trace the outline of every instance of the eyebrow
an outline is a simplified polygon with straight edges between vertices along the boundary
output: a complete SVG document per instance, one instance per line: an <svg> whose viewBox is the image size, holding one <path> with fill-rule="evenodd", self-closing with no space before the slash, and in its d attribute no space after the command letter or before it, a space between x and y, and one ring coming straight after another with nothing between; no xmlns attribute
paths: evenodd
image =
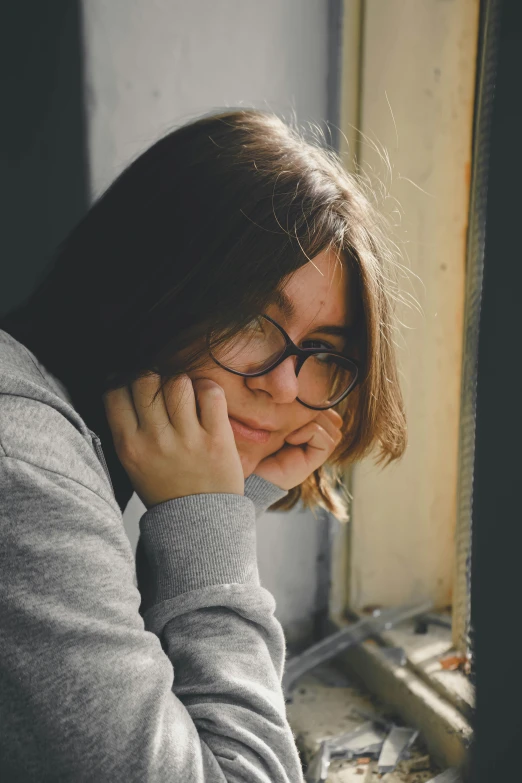
<svg viewBox="0 0 522 783"><path fill-rule="evenodd" d="M287 295L282 291L277 291L274 296L273 303L282 311L284 315L288 320L292 320L296 316L295 308Z"/></svg>
<svg viewBox="0 0 522 783"><path fill-rule="evenodd" d="M281 310L285 317L290 321L295 317L296 313L294 306L286 294L282 291L278 291L274 296L273 303ZM340 336L348 339L353 333L353 329L349 326L322 325L314 327L311 331L318 332L334 336Z"/></svg>

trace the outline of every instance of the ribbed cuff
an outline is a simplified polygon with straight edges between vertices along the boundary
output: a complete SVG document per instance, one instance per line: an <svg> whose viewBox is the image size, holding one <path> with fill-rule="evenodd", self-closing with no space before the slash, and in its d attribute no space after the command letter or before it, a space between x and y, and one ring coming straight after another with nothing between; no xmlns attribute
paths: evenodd
<svg viewBox="0 0 522 783"><path fill-rule="evenodd" d="M244 493L254 504L256 511L256 517L263 513L272 505L287 495L288 491L283 489L254 473L246 479L244 487Z"/></svg>
<svg viewBox="0 0 522 783"><path fill-rule="evenodd" d="M247 583L259 585L256 545L255 510L251 499L241 495L225 493L207 493L187 496L167 501L151 508L140 519L140 530L150 569L152 595L154 603L171 598L183 593L218 584Z"/></svg>

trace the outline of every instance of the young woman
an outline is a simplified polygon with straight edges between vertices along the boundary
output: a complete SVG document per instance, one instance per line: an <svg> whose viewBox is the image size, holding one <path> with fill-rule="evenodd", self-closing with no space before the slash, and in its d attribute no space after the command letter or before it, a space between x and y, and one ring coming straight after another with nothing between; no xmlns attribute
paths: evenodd
<svg viewBox="0 0 522 783"><path fill-rule="evenodd" d="M333 155L309 143L272 114L246 110L205 117L166 136L133 162L101 197L60 248L55 261L33 296L0 322L0 721L0 778L7 781L151 781L296 783L303 775L280 689L286 648L271 594L260 586L256 560L255 517L269 507L322 506L346 518L336 484L339 469L375 448L383 461L399 457L405 446L405 422L394 357L389 253L371 203ZM134 490L145 504L136 563L122 525L122 512Z"/></svg>

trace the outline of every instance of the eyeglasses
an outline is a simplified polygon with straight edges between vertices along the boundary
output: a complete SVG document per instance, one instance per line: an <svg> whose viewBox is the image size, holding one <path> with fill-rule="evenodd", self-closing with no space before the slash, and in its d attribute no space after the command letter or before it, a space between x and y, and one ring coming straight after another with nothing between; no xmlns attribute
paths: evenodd
<svg viewBox="0 0 522 783"><path fill-rule="evenodd" d="M290 356L296 356L295 374L298 378L298 401L307 408L318 410L325 410L338 404L347 397L357 384L360 375L358 363L338 352L331 351L322 347L300 348L295 345L282 327L267 315L259 315L234 337L220 345L209 335L208 346L210 356L218 366L234 374L245 377L258 377L270 372Z"/></svg>

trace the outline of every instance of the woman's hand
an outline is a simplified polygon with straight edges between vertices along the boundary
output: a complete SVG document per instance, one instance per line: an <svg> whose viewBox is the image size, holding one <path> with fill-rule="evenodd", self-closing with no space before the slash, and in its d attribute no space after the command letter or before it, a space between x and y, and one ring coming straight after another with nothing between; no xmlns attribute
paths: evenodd
<svg viewBox="0 0 522 783"><path fill-rule="evenodd" d="M283 489L289 490L299 485L329 458L342 438L341 428L343 421L342 417L332 409L320 411L314 420L286 436L284 446L278 451L262 460L255 469L255 473Z"/></svg>
<svg viewBox="0 0 522 783"><path fill-rule="evenodd" d="M223 389L211 379L197 379L193 383L186 374L169 382L153 404L152 399L160 384L159 375L152 375L133 382L130 387L122 387L104 394L104 404L117 455L128 475L137 494L147 508L171 499L199 493L225 493L244 494L244 480L243 471L227 412L227 405Z"/></svg>

